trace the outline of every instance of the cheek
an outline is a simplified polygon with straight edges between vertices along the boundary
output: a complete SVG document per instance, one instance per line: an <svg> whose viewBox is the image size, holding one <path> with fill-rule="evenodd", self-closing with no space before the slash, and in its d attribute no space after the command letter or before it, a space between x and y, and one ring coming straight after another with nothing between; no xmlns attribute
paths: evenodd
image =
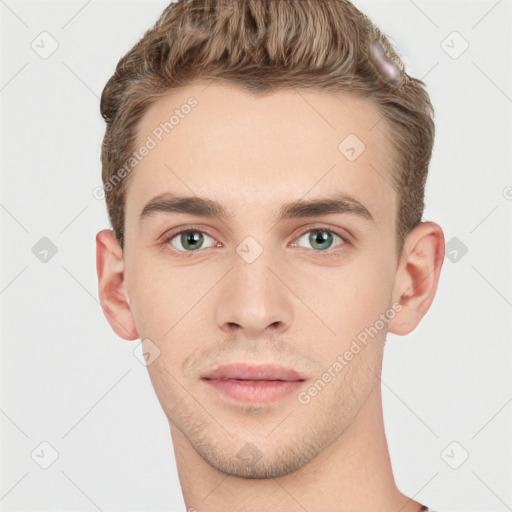
<svg viewBox="0 0 512 512"><path fill-rule="evenodd" d="M162 258L153 257L141 258L131 264L130 271L127 275L128 282L127 286L130 292L132 315L140 337L148 338L156 343L161 352L161 364L165 367L166 360L172 366L176 366L190 352L197 348L194 344L201 344L201 338L193 334L198 314L205 303L202 299L213 286L218 279L209 269L178 267Z"/></svg>
<svg viewBox="0 0 512 512"><path fill-rule="evenodd" d="M140 337L159 339L172 327L174 313L176 309L176 299L179 295L176 288L180 285L169 274L169 268L162 268L148 260L140 259L132 262L125 273L126 286L131 300L130 307Z"/></svg>
<svg viewBox="0 0 512 512"><path fill-rule="evenodd" d="M361 254L347 266L320 278L323 285L328 291L316 306L319 315L336 334L336 343L328 345L333 347L333 351L339 353L340 350L349 346L354 339L367 328L371 327L389 307L389 301L392 285L392 277L386 264L386 260L373 254ZM334 340L332 333L325 331Z"/></svg>

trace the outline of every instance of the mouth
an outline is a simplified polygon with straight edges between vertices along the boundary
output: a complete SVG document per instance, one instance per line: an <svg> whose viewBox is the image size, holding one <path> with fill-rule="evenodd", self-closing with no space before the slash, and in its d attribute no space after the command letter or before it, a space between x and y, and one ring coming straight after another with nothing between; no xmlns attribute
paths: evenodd
<svg viewBox="0 0 512 512"><path fill-rule="evenodd" d="M207 374L201 376L201 380L207 384L214 390L221 393L223 397L243 403L270 403L284 398L300 388L306 379L304 375L291 368L278 365L268 364L257 365L244 363L237 363L218 367Z"/></svg>

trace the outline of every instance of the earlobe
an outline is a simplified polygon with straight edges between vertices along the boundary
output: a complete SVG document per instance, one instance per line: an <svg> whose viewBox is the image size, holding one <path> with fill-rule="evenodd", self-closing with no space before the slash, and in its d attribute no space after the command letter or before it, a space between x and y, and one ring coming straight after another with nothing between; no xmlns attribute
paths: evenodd
<svg viewBox="0 0 512 512"><path fill-rule="evenodd" d="M123 251L112 230L102 230L96 236L96 265L98 280L98 292L102 309L108 322L117 335L126 340L133 340L139 338L134 322L125 288Z"/></svg>
<svg viewBox="0 0 512 512"><path fill-rule="evenodd" d="M388 331L398 335L407 335L415 329L432 304L436 292L444 257L444 248L445 244L443 231L439 225L433 222L423 222L417 226L410 232L405 241L401 260L397 272L393 294L393 303L400 303L402 310L388 323Z"/></svg>

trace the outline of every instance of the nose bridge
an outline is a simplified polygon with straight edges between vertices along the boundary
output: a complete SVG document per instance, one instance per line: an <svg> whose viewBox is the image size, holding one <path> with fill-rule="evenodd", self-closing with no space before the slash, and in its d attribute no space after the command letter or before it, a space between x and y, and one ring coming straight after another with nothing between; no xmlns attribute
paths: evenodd
<svg viewBox="0 0 512 512"><path fill-rule="evenodd" d="M285 330L291 325L293 318L293 304L290 290L282 284L275 274L279 274L279 265L275 265L279 256L272 253L269 248L264 248L254 239L248 237L237 247L233 257L233 267L226 280L221 286L219 299L217 303L217 324L222 329L231 329L237 326L248 335L254 335L263 334L268 327L277 332Z"/></svg>

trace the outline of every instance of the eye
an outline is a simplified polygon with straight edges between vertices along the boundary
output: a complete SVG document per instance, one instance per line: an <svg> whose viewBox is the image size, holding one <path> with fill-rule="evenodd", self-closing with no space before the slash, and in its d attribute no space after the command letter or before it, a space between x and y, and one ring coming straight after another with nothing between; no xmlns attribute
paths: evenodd
<svg viewBox="0 0 512 512"><path fill-rule="evenodd" d="M336 236L341 242L336 247L343 245L346 241L342 236L328 229L322 228L315 228L303 234L297 241L299 242L304 239L309 244L317 251L326 252L334 252L326 250L333 248L332 247ZM297 243L292 243L291 246L297 246Z"/></svg>
<svg viewBox="0 0 512 512"><path fill-rule="evenodd" d="M172 235L166 238L163 242L164 245L170 244L173 248L179 252L197 252L198 249L203 248L206 239L215 240L206 233L202 231L188 228Z"/></svg>
<svg viewBox="0 0 512 512"><path fill-rule="evenodd" d="M215 239L202 230L193 227L189 227L177 232L170 233L161 243L164 247L175 252L181 253L184 255L193 255L194 252L200 252L200 249L207 249L219 244ZM329 229L321 227L308 230L293 243L289 245L293 247L306 247L299 244L303 239L318 253L324 255L337 255L338 253L348 241L341 235ZM215 244L205 247L208 239ZM340 241L332 250L336 238Z"/></svg>

